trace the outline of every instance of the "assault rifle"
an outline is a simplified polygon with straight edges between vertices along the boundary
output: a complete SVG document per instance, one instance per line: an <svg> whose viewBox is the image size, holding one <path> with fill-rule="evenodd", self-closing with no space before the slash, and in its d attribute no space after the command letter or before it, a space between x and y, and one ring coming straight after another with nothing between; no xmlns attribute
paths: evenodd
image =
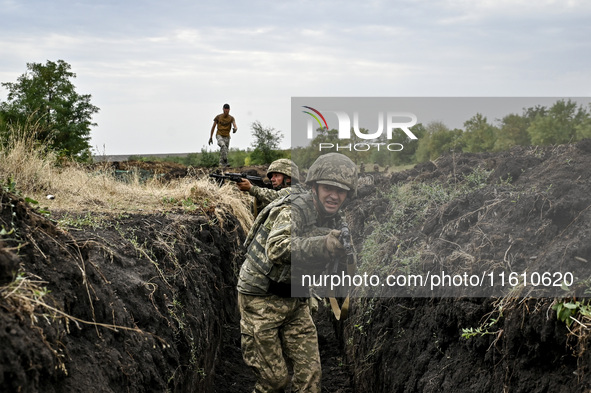
<svg viewBox="0 0 591 393"><path fill-rule="evenodd" d="M272 189L274 187L269 183L265 183L262 177L258 176L247 175L246 173L224 173L226 174L210 173L209 177L213 178L217 181L220 186L223 184L224 180L229 180L235 182L239 182L243 179L246 179L250 181L250 183L259 187Z"/></svg>
<svg viewBox="0 0 591 393"><path fill-rule="evenodd" d="M348 225L345 221L344 223L343 221L341 230L341 234L339 237L339 241L343 244L347 257L347 264L351 263L351 257L354 253L354 249L351 240L351 236Z"/></svg>

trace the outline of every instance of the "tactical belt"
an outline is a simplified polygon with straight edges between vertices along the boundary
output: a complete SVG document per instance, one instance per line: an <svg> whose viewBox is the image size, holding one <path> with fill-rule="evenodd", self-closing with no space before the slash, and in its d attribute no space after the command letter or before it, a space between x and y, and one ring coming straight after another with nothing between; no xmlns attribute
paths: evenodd
<svg viewBox="0 0 591 393"><path fill-rule="evenodd" d="M286 283L282 283L271 280L269 280L269 286L268 293L284 298L291 297L291 284Z"/></svg>

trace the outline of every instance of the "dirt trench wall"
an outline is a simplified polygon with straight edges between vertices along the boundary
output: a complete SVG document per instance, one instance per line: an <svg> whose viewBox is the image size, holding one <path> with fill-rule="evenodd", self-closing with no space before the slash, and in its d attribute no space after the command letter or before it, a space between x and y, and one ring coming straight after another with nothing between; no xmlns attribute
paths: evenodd
<svg viewBox="0 0 591 393"><path fill-rule="evenodd" d="M588 392L591 387L591 358L588 351L590 326L588 319L586 329L574 322L569 330L564 322L558 320L552 306L555 298L522 296L517 298L469 297L459 298L389 298L355 299L351 316L342 329L343 347L347 354L356 391L389 392ZM483 187L431 209L418 225L382 246L393 256L400 246L410 255L421 255L420 263L445 262L458 255L480 266L509 265L516 267L531 266L532 270L551 271L556 266L569 267L591 262L591 139L576 144L544 148L518 148L499 154L466 154L445 157L392 176L391 182L384 181L380 193L373 193L349 208L353 231L359 239L377 225L371 221L371 216L388 217L392 207L384 196L392 185L420 181L452 186L478 166L491 173ZM464 329L480 329L468 339L462 336Z"/></svg>
<svg viewBox="0 0 591 393"><path fill-rule="evenodd" d="M234 219L228 216L221 225L214 217L184 214L148 215L123 215L105 219L96 227L63 232L49 220L31 209L24 201L11 194L3 193L0 218L3 228L12 228L12 234L0 237L0 276L5 289L0 300L0 392L99 392L109 393L132 392L211 392L220 351L222 331L229 319L235 323L235 270L244 234ZM24 273L14 282L9 282L18 264Z"/></svg>

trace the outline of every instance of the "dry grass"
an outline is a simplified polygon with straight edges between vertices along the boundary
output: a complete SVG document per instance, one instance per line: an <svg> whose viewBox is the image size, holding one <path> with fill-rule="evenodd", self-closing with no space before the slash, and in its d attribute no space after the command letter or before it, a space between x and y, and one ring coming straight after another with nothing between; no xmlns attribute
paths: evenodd
<svg viewBox="0 0 591 393"><path fill-rule="evenodd" d="M249 206L250 199L231 184L220 187L205 175L200 178L195 176L168 182L152 179L141 179L139 173L134 173L124 181L116 177L114 171L107 166L89 168L78 163L60 161L55 153L49 152L37 142L35 127L27 126L20 130L13 130L8 135L0 133L0 195L4 190L39 201L39 206L51 213L59 211L64 215L97 216L125 213L146 214L170 212L205 215L213 225L223 226L230 215L236 217L246 234L253 221ZM69 373L65 366L66 356L58 345L47 339L43 326L62 322L68 334L72 324L79 328L83 325L95 326L100 337L99 327L117 331L123 330L143 334L148 334L161 341L163 345L168 345L160 337L136 328L96 322L94 315L94 310L91 305L93 316L91 321L78 318L63 311L50 295L43 278L28 273L22 265L17 275L10 283L0 286L0 301L6 310L16 315L38 332L44 344L55 355L57 367L65 374ZM84 276L83 281L90 298L89 283ZM0 251L11 251L4 246L0 235ZM53 195L55 199L47 199L47 195Z"/></svg>
<svg viewBox="0 0 591 393"><path fill-rule="evenodd" d="M55 166L55 162L57 158L54 153L47 152L42 145L37 142L37 128L33 125L26 124L23 128L16 129L12 128L8 134L0 134L0 182L5 183L10 180L14 181L17 187L23 187L23 191L30 193L39 192L45 189L49 186L48 178Z"/></svg>
<svg viewBox="0 0 591 393"><path fill-rule="evenodd" d="M208 206L211 205L215 207L215 214L221 224L224 220L223 211L230 211L240 223L246 234L253 224L253 216L250 210L250 198L240 191L232 184L226 184L221 187L207 178L204 178L189 184L190 187L188 196L191 200L200 201L202 205Z"/></svg>
<svg viewBox="0 0 591 393"><path fill-rule="evenodd" d="M40 206L50 211L64 211L76 213L119 213L123 212L144 213L161 212L181 208L191 211L214 212L220 223L228 211L237 217L246 232L252 224L252 216L248 208L249 200L230 184L220 188L207 177L197 178L186 178L166 183L157 179L142 180L139 173L134 173L125 181L121 181L107 165L90 169L86 166L73 162L58 162L57 155L47 150L36 141L36 132L34 126L27 126L22 129L5 136L6 140L0 140L0 183L4 185L11 181L14 188L24 196L39 201ZM53 195L55 199L47 199L47 195Z"/></svg>

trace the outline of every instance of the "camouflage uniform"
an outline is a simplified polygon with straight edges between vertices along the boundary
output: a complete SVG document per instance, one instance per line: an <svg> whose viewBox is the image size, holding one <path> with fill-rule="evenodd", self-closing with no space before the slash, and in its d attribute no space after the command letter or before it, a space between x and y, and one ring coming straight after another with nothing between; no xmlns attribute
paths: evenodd
<svg viewBox="0 0 591 393"><path fill-rule="evenodd" d="M303 392L320 393L321 369L317 334L306 298L291 298L291 257L305 262L304 266L312 272L322 272L328 259L325 243L326 236L331 228L336 228L341 216L322 217L315 207L312 193L298 193L282 197L273 201L258 215L246 240L247 254L240 271L238 286L238 298L241 317L242 348L244 361L255 371L257 378L254 392L283 392L290 380L285 357L293 366L292 392Z"/></svg>
<svg viewBox="0 0 591 393"><path fill-rule="evenodd" d="M229 149L230 141L230 136L223 136L219 134L216 134L216 138L218 146L220 147L220 151L219 166L222 167L228 166L228 157L227 159Z"/></svg>
<svg viewBox="0 0 591 393"><path fill-rule="evenodd" d="M262 393L273 392L283 392L289 382L289 375L285 356L289 359L293 367L292 392L301 392L320 393L321 368L317 334L316 329L309 311L308 303L299 298L282 298L275 295L265 297L249 295L239 293L238 299L242 317L241 324L242 340L241 344L245 363L253 369L257 378L254 392Z"/></svg>
<svg viewBox="0 0 591 393"><path fill-rule="evenodd" d="M290 186L278 189L273 189L265 188L254 185L252 185L248 192L254 197L251 207L252 212L255 217L270 203L275 200L289 195L293 192L294 193L303 192L302 188L298 185Z"/></svg>
<svg viewBox="0 0 591 393"><path fill-rule="evenodd" d="M238 286L238 298L241 315L242 351L245 363L254 369L257 379L254 392L283 392L289 381L289 374L285 356L293 366L292 391L320 393L321 369L317 333L305 298L290 298L291 230L291 211L289 194L269 204L258 216L253 227L247 241L248 246L247 257L241 268Z"/></svg>

